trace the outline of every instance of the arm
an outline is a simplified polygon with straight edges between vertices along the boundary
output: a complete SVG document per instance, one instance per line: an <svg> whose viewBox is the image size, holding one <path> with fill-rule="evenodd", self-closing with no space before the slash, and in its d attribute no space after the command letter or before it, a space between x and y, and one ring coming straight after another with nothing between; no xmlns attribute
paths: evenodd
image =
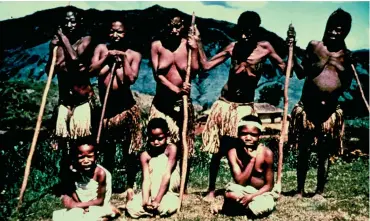
<svg viewBox="0 0 370 221"><path fill-rule="evenodd" d="M202 66L205 71L207 71L217 66L225 61L230 57L231 57L233 48L234 48L235 43L232 43L230 44L220 52L214 56L208 61L206 55L204 51L203 46L200 40L199 39L198 45L199 55L199 59Z"/></svg>
<svg viewBox="0 0 370 221"><path fill-rule="evenodd" d="M149 164L149 160L151 159L148 153L146 151L141 154L140 159L142 167L143 174L142 191L142 205L144 206L148 204L149 203L150 191L150 181Z"/></svg>
<svg viewBox="0 0 370 221"><path fill-rule="evenodd" d="M61 28L59 28L58 33L58 37L61 43L61 45L67 53L66 53L69 58L74 61L78 60L78 55L76 51L73 48L68 38L63 33Z"/></svg>
<svg viewBox="0 0 370 221"><path fill-rule="evenodd" d="M153 203L155 203L159 204L161 201L166 192L167 191L171 176L172 173L175 168L176 164L176 160L177 148L174 144L170 144L167 148L168 152L168 160L164 175L163 175L161 183L160 188L157 195L153 201Z"/></svg>
<svg viewBox="0 0 370 221"><path fill-rule="evenodd" d="M98 167L96 168L99 168L96 175L98 184L99 184L97 192L97 197L96 199L85 202L76 202L74 206L76 208L87 208L90 206L102 206L104 202L106 190L106 175L104 170Z"/></svg>
<svg viewBox="0 0 370 221"><path fill-rule="evenodd" d="M198 50L198 46L197 39L198 39L195 35L191 34L189 34L188 39L188 45L191 50L191 69L195 71L199 70L199 58L198 54L199 54ZM190 33L193 33L191 30Z"/></svg>
<svg viewBox="0 0 370 221"><path fill-rule="evenodd" d="M254 167L255 161L256 160L255 157L251 158L251 159L243 172L237 162L237 155L236 150L237 149L233 148L228 151L228 160L232 174L234 179L237 184L244 185L249 180Z"/></svg>
<svg viewBox="0 0 370 221"><path fill-rule="evenodd" d="M304 56L302 60L301 64L299 64L298 59L295 55L294 57L294 61L293 70L294 70L296 74L298 79L302 79L307 76L306 75L305 72L310 71L310 70L313 66L314 62L312 61L314 50L314 46L317 44L316 41L310 41L304 53Z"/></svg>
<svg viewBox="0 0 370 221"><path fill-rule="evenodd" d="M89 72L96 72L96 71L101 69L103 65L103 64L108 56L108 50L105 45L101 44L100 44L95 48L94 53L91 62L90 68Z"/></svg>
<svg viewBox="0 0 370 221"><path fill-rule="evenodd" d="M151 46L151 58L154 77L157 82L159 82L164 85L172 91L178 94L179 93L181 92L181 89L175 85L170 82L166 77L160 74L158 74L159 56L158 54L159 54L160 41L154 41Z"/></svg>
<svg viewBox="0 0 370 221"><path fill-rule="evenodd" d="M272 61L276 62L282 72L285 72L286 68L286 64L285 63L281 58L276 52L273 47L269 42L265 42L265 46L269 51L269 55L272 60Z"/></svg>
<svg viewBox="0 0 370 221"><path fill-rule="evenodd" d="M125 76L128 77L129 83L131 84L135 83L136 79L137 79L140 65L141 61L141 57L142 58L140 53L135 52L131 53L133 54L133 58L131 61L131 63L128 61L127 56L125 52L120 51L119 54L119 55L123 57L123 65Z"/></svg>
<svg viewBox="0 0 370 221"><path fill-rule="evenodd" d="M46 73L49 73L52 61L53 53L53 51L54 47L59 46L59 41L57 36L55 34L49 45L49 58L46 65L45 70ZM63 59L61 56L57 56L57 58L55 68L60 64ZM56 72L55 70L54 73Z"/></svg>
<svg viewBox="0 0 370 221"><path fill-rule="evenodd" d="M271 191L273 187L274 178L273 165L273 154L271 150L267 149L264 151L265 163L265 185L261 188L255 193L250 195L252 200L255 196L257 196L263 194L263 193Z"/></svg>

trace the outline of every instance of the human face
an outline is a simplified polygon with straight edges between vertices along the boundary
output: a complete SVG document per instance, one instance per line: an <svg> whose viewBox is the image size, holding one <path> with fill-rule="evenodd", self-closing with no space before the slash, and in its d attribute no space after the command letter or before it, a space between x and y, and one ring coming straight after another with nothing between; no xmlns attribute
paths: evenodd
<svg viewBox="0 0 370 221"><path fill-rule="evenodd" d="M260 132L258 128L254 126L244 125L239 131L239 137L243 142L246 147L250 147L257 146L259 139Z"/></svg>
<svg viewBox="0 0 370 221"><path fill-rule="evenodd" d="M67 33L71 33L76 29L77 25L77 21L75 13L71 11L67 12L66 14L64 28L64 29Z"/></svg>
<svg viewBox="0 0 370 221"><path fill-rule="evenodd" d="M109 35L112 42L119 42L125 35L125 31L124 27L122 23L118 21L112 23L112 27L111 27Z"/></svg>
<svg viewBox="0 0 370 221"><path fill-rule="evenodd" d="M240 36L242 40L246 41L250 40L253 36L254 29L253 31L253 29L248 27L244 27L243 29L242 27L240 31L241 35L242 36Z"/></svg>
<svg viewBox="0 0 370 221"><path fill-rule="evenodd" d="M343 37L343 29L342 27L337 25L338 26L329 27L326 32L326 38L328 41L335 42L344 40Z"/></svg>
<svg viewBox="0 0 370 221"><path fill-rule="evenodd" d="M156 148L164 146L166 144L167 134L163 133L162 129L160 128L154 128L156 129L152 129L149 134L149 141L151 146Z"/></svg>
<svg viewBox="0 0 370 221"><path fill-rule="evenodd" d="M94 146L85 144L78 147L78 163L81 169L85 171L86 171L90 170L95 163L95 159Z"/></svg>
<svg viewBox="0 0 370 221"><path fill-rule="evenodd" d="M180 17L173 17L175 18L171 19L170 23L168 25L170 30L170 34L176 36L180 36L181 31L184 29L183 20L182 21Z"/></svg>

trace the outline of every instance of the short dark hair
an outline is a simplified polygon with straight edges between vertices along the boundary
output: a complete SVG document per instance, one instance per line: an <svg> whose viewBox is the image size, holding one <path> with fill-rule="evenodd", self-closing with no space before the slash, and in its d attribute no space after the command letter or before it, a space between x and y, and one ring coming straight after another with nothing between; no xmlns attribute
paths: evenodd
<svg viewBox="0 0 370 221"><path fill-rule="evenodd" d="M86 137L82 137L75 140L70 143L71 145L71 151L72 155L77 155L78 153L78 147L82 146L83 145L90 145L94 147L94 153L97 154L98 152L98 145L96 141L96 138L92 136L84 136Z"/></svg>
<svg viewBox="0 0 370 221"><path fill-rule="evenodd" d="M149 133L151 130L159 128L163 130L161 131L166 134L167 133L169 132L169 128L167 123L165 119L161 118L154 118L150 120L147 126L147 132Z"/></svg>
<svg viewBox="0 0 370 221"><path fill-rule="evenodd" d="M255 29L259 27L261 23L261 19L258 13L257 13L253 11L245 11L239 16L238 20L237 25L239 29L242 28L248 27L253 28Z"/></svg>
<svg viewBox="0 0 370 221"><path fill-rule="evenodd" d="M343 33L345 37L347 36L351 28L352 20L352 18L350 14L340 8L337 9L337 10L332 13L329 17L327 23L326 28L325 30L327 31L329 27L338 26L338 25L342 27L343 29Z"/></svg>

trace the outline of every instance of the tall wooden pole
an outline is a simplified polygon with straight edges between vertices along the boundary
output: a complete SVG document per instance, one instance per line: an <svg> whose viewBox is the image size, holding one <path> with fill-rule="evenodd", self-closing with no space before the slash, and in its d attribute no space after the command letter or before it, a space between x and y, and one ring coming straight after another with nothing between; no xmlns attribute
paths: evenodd
<svg viewBox="0 0 370 221"><path fill-rule="evenodd" d="M28 178L30 173L30 169L32 161L33 155L35 151L37 141L41 126L43 114L44 113L47 97L50 87L53 76L55 64L56 62L56 55L58 46L55 46L53 50L52 58L52 62L50 68L46 85L44 91L42 99L38 117L31 146L30 151L28 156L22 184L20 191L19 199L17 209L18 213L21 206L26 188L27 186Z"/></svg>
<svg viewBox="0 0 370 221"><path fill-rule="evenodd" d="M358 76L357 72L353 64L351 64L352 69L354 73L356 81L358 85L362 98L369 112L370 112L370 109L369 104L365 96L362 88L361 83Z"/></svg>
<svg viewBox="0 0 370 221"><path fill-rule="evenodd" d="M111 77L108 84L106 91L106 92L102 109L101 117L100 119L99 126L97 134L97 139L96 141L98 145L100 141L101 134L103 123L105 113L107 102L109 95L110 89L115 76L115 73L116 61L113 65L111 72Z"/></svg>
<svg viewBox="0 0 370 221"><path fill-rule="evenodd" d="M183 108L184 116L183 121L182 136L183 157L182 158L182 171L181 175L180 192L180 205L179 210L181 211L182 202L184 193L186 177L187 175L188 157L189 153L189 149L187 141L188 113L188 97L187 95L183 95L182 100L183 98ZM190 82L191 64L191 55L192 51L189 47L188 54L188 56L186 73L185 82L186 84ZM192 21L191 25L194 31L195 18L195 14L193 11L192 17Z"/></svg>
<svg viewBox="0 0 370 221"><path fill-rule="evenodd" d="M288 34L287 41L288 39L289 51L288 60L285 79L284 92L284 108L282 126L280 138L279 143L279 148L278 167L276 184L275 184L280 195L281 191L281 181L282 177L283 159L283 149L284 141L286 140L287 136L287 122L288 108L288 104L289 100L288 95L289 82L291 74L292 69L293 55L293 51L295 40L295 32L294 28L292 24L290 24L289 27L287 34Z"/></svg>

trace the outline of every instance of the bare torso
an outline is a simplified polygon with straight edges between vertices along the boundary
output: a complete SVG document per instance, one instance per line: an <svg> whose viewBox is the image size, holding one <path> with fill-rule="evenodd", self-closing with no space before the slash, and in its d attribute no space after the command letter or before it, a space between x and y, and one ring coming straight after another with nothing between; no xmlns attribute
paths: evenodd
<svg viewBox="0 0 370 221"><path fill-rule="evenodd" d="M55 69L57 74L59 87L59 98L62 103L69 105L75 105L81 102L87 101L88 98L94 94L93 90L91 86L89 77L85 72L87 69L88 64L86 64L80 60L78 65L79 69L69 70L66 59L65 54L66 53L60 45L57 50L56 59L56 64ZM77 53L78 57L83 57L86 50L86 44L90 44L90 37L84 37L75 42L72 46Z"/></svg>
<svg viewBox="0 0 370 221"><path fill-rule="evenodd" d="M123 65L116 63L114 76L110 90L107 104L106 115L107 117L111 117L124 111L132 107L136 103L133 97L132 93L130 89L130 84L128 80L125 80L125 75ZM106 90L112 77L112 71L114 60L112 57L111 59L107 61L100 71L99 76L99 90L101 102L104 102L104 98L106 93ZM128 48L125 52L129 63L133 60L134 52ZM102 46L103 53L108 53L108 49L106 45Z"/></svg>
<svg viewBox="0 0 370 221"><path fill-rule="evenodd" d="M257 46L249 56L246 61L240 62L233 60L231 66L229 73L229 78L227 82L223 88L221 94L226 100L234 102L243 103L248 103L254 101L255 90L258 82L263 72L263 65L266 59L270 52L270 50L265 46L266 42L258 42Z"/></svg>
<svg viewBox="0 0 370 221"><path fill-rule="evenodd" d="M182 39L180 44L178 48L173 52L167 49L162 46L159 47L158 52L158 66L156 75L162 75L169 81L174 85L180 88L182 87L185 78L187 65L187 59L188 54L186 45L187 43L186 39ZM181 99L181 96L172 91L165 85L158 83L157 86L156 94L154 103L160 106L172 106L174 102Z"/></svg>
<svg viewBox="0 0 370 221"><path fill-rule="evenodd" d="M264 167L265 165L264 152L264 148L267 148L263 145L259 145L257 149L257 154L255 163L252 172L251 176L248 180L246 184L246 185L250 185L256 188L257 189L259 189L265 185L265 174L264 176L265 171ZM242 171L246 168L250 160L250 156L249 158L246 153L241 152L245 150L239 150L237 155L236 153L236 160L238 164Z"/></svg>
<svg viewBox="0 0 370 221"><path fill-rule="evenodd" d="M322 42L316 42L311 42L313 51L309 51L310 59L311 63L304 65L305 72L307 77L304 85L301 100L305 106L306 112L313 119L324 121L334 112L338 103L338 99L344 90L349 87L352 79L352 71L349 65L345 60L345 52L342 50L338 52L329 52L326 47Z"/></svg>

